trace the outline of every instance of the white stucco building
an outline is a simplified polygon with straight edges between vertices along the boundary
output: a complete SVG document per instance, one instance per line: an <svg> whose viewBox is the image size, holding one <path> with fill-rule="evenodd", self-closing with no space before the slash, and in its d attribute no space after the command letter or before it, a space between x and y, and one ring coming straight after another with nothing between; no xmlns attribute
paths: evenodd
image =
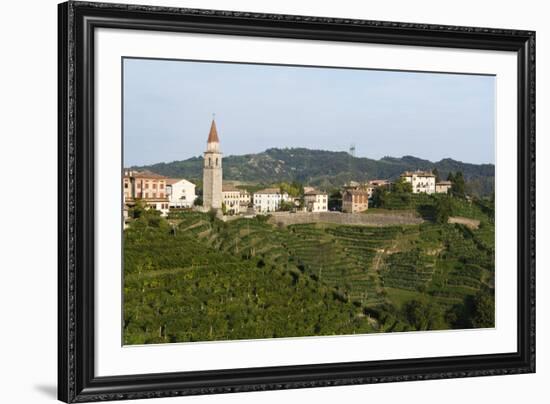
<svg viewBox="0 0 550 404"><path fill-rule="evenodd" d="M436 192L436 184L435 175L430 171L420 171L419 170L412 172L406 172L400 175L407 182L412 183L412 193L423 193L432 194Z"/></svg>
<svg viewBox="0 0 550 404"><path fill-rule="evenodd" d="M241 196L241 190L229 184L223 184L222 189L222 201L225 206L227 214L239 214L240 210L241 202L240 204Z"/></svg>
<svg viewBox="0 0 550 404"><path fill-rule="evenodd" d="M279 210L280 205L282 201L289 201L290 199L288 193L281 193L280 188L268 188L261 190L254 193L253 200L254 207L257 212L264 213L273 212Z"/></svg>
<svg viewBox="0 0 550 404"><path fill-rule="evenodd" d="M313 189L304 193L304 201L305 207L308 212L324 212L328 211L328 194L325 192L323 192Z"/></svg>
<svg viewBox="0 0 550 404"><path fill-rule="evenodd" d="M172 208L188 208L192 207L196 198L195 188L195 184L187 180L183 179L173 179L171 178L166 180L166 185L167 195L169 199L169 206Z"/></svg>

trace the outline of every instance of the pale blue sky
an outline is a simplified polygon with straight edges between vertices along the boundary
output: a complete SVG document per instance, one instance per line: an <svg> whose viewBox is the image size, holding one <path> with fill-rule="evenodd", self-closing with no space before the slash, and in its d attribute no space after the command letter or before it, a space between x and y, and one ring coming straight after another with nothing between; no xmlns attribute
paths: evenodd
<svg viewBox="0 0 550 404"><path fill-rule="evenodd" d="M258 65L135 59L124 59L124 166L181 160L200 155L204 151L212 117L215 112L222 151L226 156L260 152L272 147L300 147L337 151L346 151L355 143L357 156L379 159L384 156L399 157L409 155L436 161L447 157L470 163L494 163L495 77L470 75Z"/></svg>

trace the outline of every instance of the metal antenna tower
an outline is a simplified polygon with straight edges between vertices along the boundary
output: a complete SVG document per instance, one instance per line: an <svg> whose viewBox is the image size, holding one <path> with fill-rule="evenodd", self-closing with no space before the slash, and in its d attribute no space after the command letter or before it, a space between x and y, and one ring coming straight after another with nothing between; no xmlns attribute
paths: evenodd
<svg viewBox="0 0 550 404"><path fill-rule="evenodd" d="M349 149L349 156L350 154L348 171L349 175L349 180L350 184L353 179L353 161L355 158L355 154L356 150L355 145L354 143L351 143Z"/></svg>
<svg viewBox="0 0 550 404"><path fill-rule="evenodd" d="M350 146L349 150L349 154L353 157L355 157L355 154L356 148L354 143L353 142Z"/></svg>

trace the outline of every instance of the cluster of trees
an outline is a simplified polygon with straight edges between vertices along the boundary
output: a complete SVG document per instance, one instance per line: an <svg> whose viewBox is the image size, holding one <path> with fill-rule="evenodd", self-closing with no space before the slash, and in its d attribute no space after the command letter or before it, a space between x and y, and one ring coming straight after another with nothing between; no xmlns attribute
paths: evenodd
<svg viewBox="0 0 550 404"><path fill-rule="evenodd" d="M425 218L441 224L447 222L449 217L453 215L460 215L460 207L464 204L460 201L466 200L466 183L462 172L458 171L449 173L447 178L452 184L448 194L435 194L430 196L422 194L412 194L412 185L401 178L394 183L391 192L382 187L378 187L373 191L372 202L373 207L389 209L417 209L421 215ZM474 203L478 206L490 217L494 217L494 197L485 199L474 198ZM432 170L436 176L436 181L439 181L439 174L436 170Z"/></svg>
<svg viewBox="0 0 550 404"><path fill-rule="evenodd" d="M287 193L289 196L294 197L298 197L303 196L304 192L304 189L303 184L297 181L292 181L294 182L282 182L277 184L282 194L283 193Z"/></svg>
<svg viewBox="0 0 550 404"><path fill-rule="evenodd" d="M455 173L450 172L448 175L447 180L452 183L450 194L455 197L462 198L466 198L466 191L465 180L462 171L458 171Z"/></svg>
<svg viewBox="0 0 550 404"><path fill-rule="evenodd" d="M424 296L406 301L400 308L390 303L385 303L378 306L365 309L368 314L379 319L380 330L387 332L402 331L419 331L453 329L491 328L495 327L495 313L494 298L490 291L481 291L473 295L467 295L462 302L454 305L449 308L438 304Z"/></svg>
<svg viewBox="0 0 550 404"><path fill-rule="evenodd" d="M413 193L412 184L406 181L403 177L399 177L393 184L390 192L386 187L377 187L373 190L372 199L372 206L378 208L392 208L392 202L398 201L398 205L408 207L411 200L410 195Z"/></svg>
<svg viewBox="0 0 550 404"><path fill-rule="evenodd" d="M469 295L465 297L463 302L454 306L445 313L446 321L451 324L455 328L491 328L495 326L495 303L493 290L484 290L474 295Z"/></svg>

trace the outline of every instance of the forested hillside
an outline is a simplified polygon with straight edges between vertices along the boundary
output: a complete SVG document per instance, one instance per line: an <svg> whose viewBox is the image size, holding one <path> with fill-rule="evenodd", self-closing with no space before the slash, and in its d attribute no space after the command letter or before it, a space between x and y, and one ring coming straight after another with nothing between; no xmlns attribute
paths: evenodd
<svg viewBox="0 0 550 404"><path fill-rule="evenodd" d="M433 162L410 156L400 158L386 157L379 160L353 157L347 153L300 148L284 149L271 148L261 153L224 157L224 179L267 184L278 182L290 182L295 181L328 189L341 187L344 183L351 180L362 181L381 178L394 179L406 170L428 170L437 169L442 179L446 179L449 172L461 171L466 179L470 194L479 196L490 195L494 189L494 164L469 164L449 159ZM201 181L202 175L203 157L194 157L187 160L156 164L133 168L150 170L156 173L176 178L181 177Z"/></svg>

